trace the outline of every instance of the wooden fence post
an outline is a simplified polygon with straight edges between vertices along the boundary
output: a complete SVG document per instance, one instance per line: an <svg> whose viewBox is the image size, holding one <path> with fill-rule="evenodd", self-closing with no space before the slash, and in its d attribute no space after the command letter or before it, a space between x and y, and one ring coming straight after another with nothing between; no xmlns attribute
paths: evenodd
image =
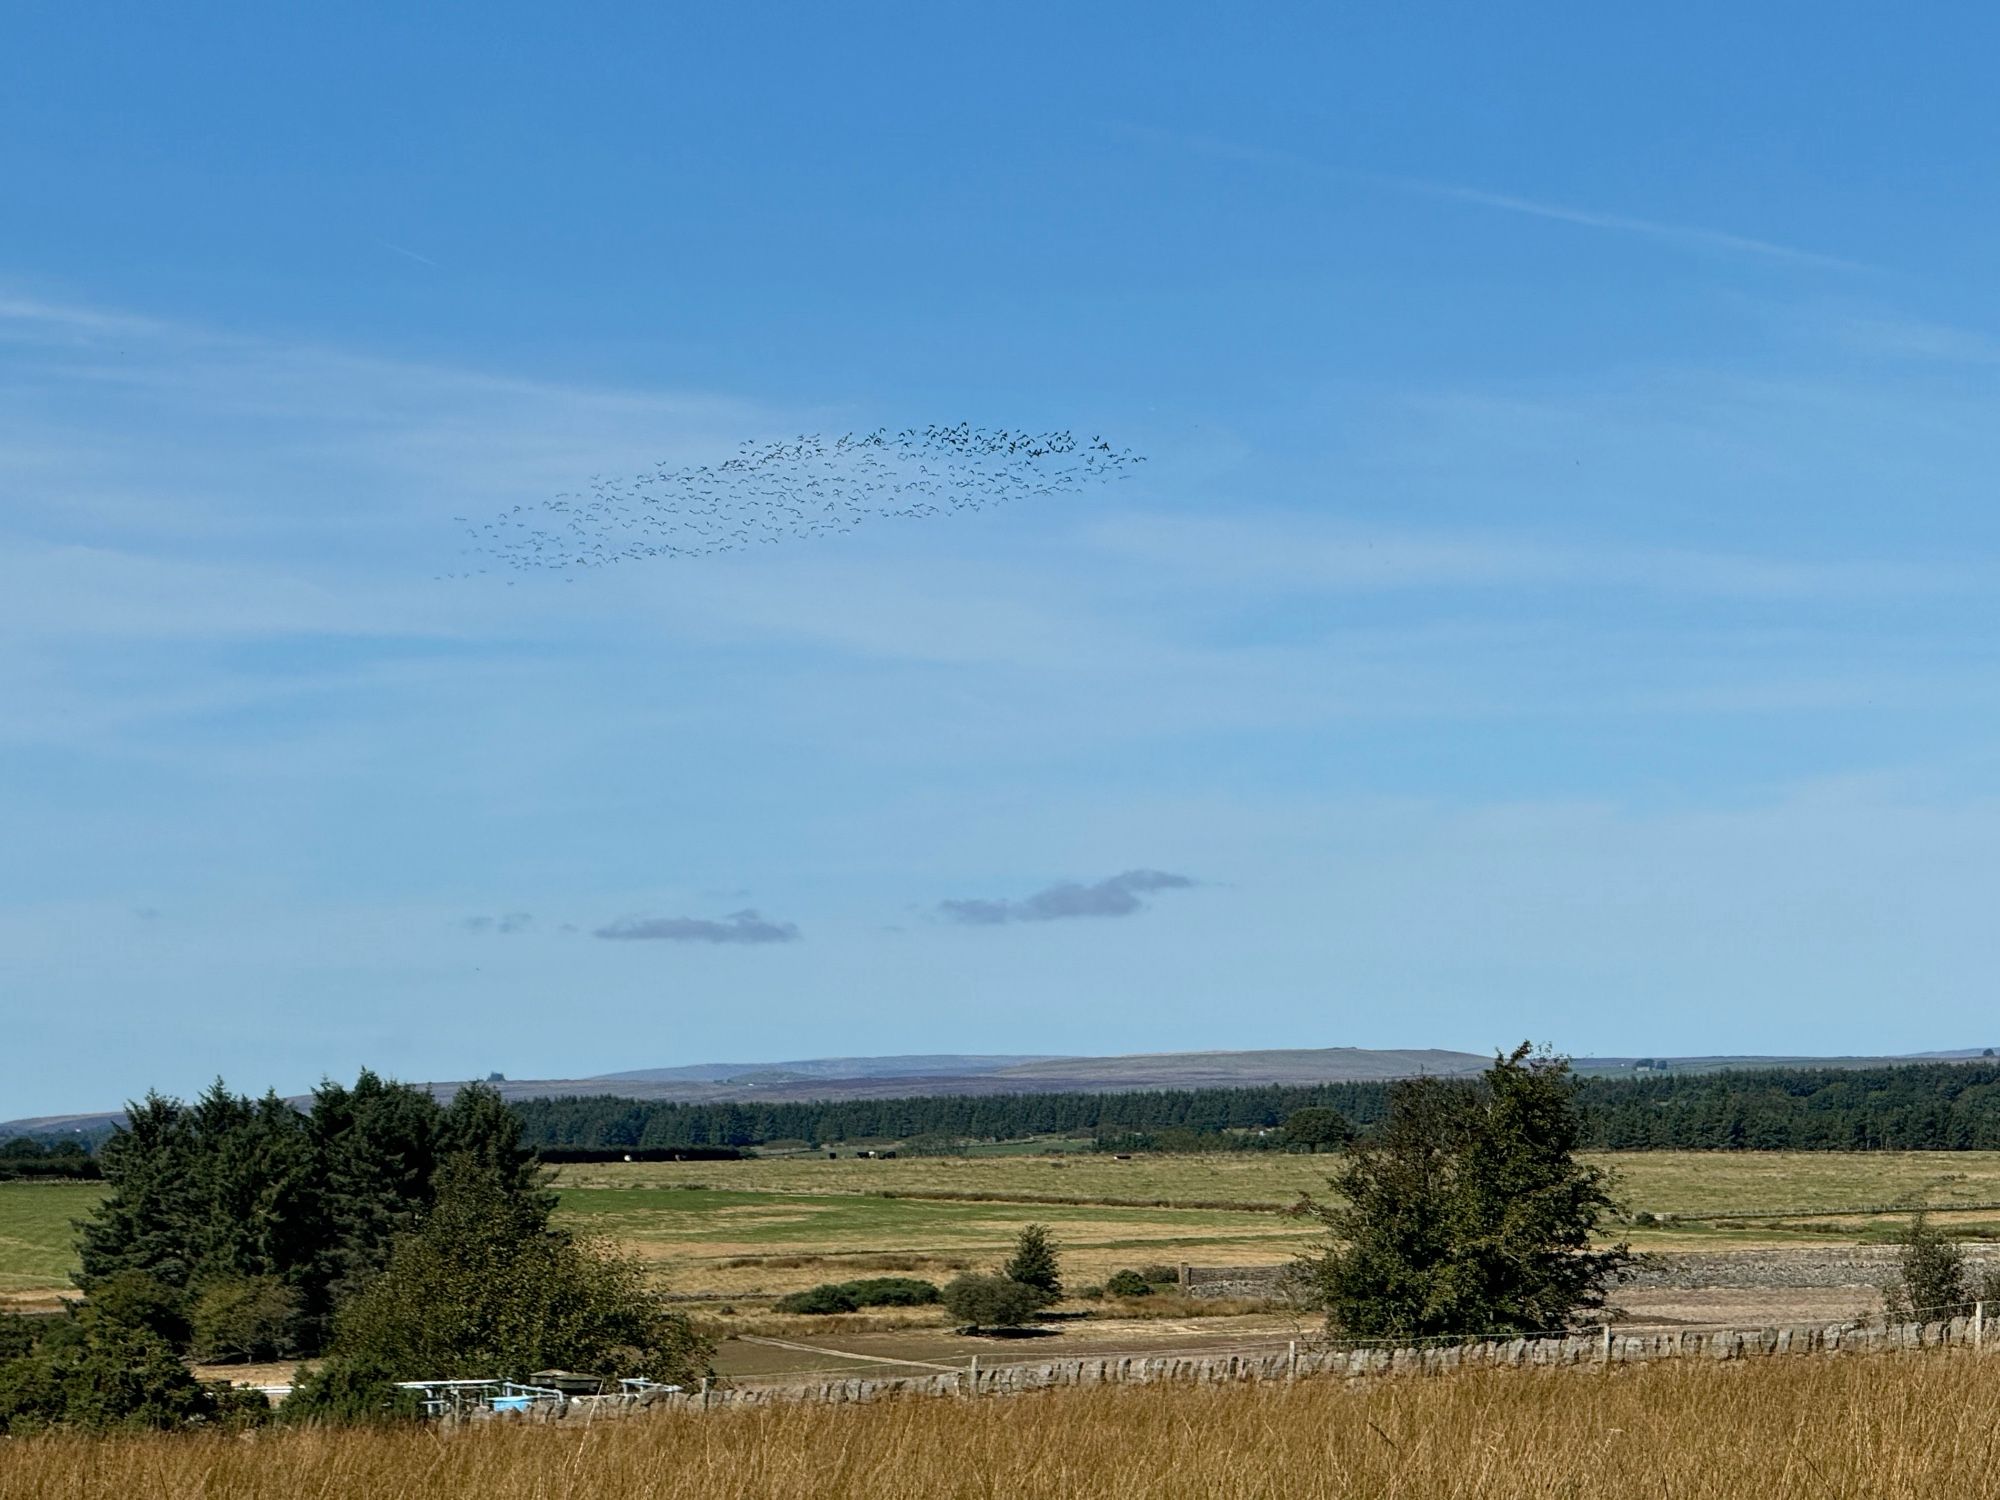
<svg viewBox="0 0 2000 1500"><path fill-rule="evenodd" d="M979 1384L979 1358L976 1353L971 1356L970 1367L970 1393L975 1396L978 1394Z"/></svg>
<svg viewBox="0 0 2000 1500"><path fill-rule="evenodd" d="M1972 1319L1972 1346L1975 1354L1981 1352L1983 1345L1984 1301L1975 1301Z"/></svg>
<svg viewBox="0 0 2000 1500"><path fill-rule="evenodd" d="M1602 1326L1601 1357L1603 1365L1608 1369L1612 1361L1613 1334L1611 1325L1607 1322Z"/></svg>
<svg viewBox="0 0 2000 1500"><path fill-rule="evenodd" d="M703 1375L700 1388L702 1409L705 1411L709 1410L710 1406L711 1377Z"/></svg>

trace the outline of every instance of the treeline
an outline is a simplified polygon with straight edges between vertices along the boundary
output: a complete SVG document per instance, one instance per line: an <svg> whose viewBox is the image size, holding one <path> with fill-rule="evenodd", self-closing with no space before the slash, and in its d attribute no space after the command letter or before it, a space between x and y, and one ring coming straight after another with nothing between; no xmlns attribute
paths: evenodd
<svg viewBox="0 0 2000 1500"><path fill-rule="evenodd" d="M20 1136L0 1144L0 1181L41 1179L50 1180L101 1179L101 1168L82 1141L67 1139L46 1143L33 1137Z"/></svg>
<svg viewBox="0 0 2000 1500"><path fill-rule="evenodd" d="M2000 1063L1983 1061L1860 1068L1772 1069L1620 1080L1587 1080L1582 1087L1590 1145L1603 1149L1789 1150L2000 1150Z"/></svg>
<svg viewBox="0 0 2000 1500"><path fill-rule="evenodd" d="M864 1100L743 1102L689 1104L604 1097L574 1097L518 1101L512 1106L523 1122L523 1141L536 1148L573 1146L647 1148L722 1146L742 1148L786 1140L818 1145L856 1140L1000 1141L1040 1135L1127 1136L1144 1133L1215 1137L1227 1132L1278 1128L1295 1110L1331 1107L1363 1127L1384 1116L1388 1089L1376 1083L1128 1092L924 1096Z"/></svg>
<svg viewBox="0 0 2000 1500"><path fill-rule="evenodd" d="M955 1141L995 1141L1049 1135L1093 1138L1103 1150L1283 1149L1297 1145L1278 1132L1299 1109L1334 1109L1366 1133L1387 1116L1390 1082L1301 1086L777 1102L675 1103L601 1097L528 1100L514 1104L528 1145L604 1148L754 1147L777 1142L914 1141L934 1150ZM1579 1081L1585 1145L1590 1149L1773 1150L2000 1150L2000 1061L1849 1068L1778 1068Z"/></svg>

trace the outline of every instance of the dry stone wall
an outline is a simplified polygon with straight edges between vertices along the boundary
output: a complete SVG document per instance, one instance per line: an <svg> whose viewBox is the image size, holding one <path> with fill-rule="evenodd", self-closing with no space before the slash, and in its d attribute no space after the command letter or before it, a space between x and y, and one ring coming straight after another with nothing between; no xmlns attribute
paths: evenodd
<svg viewBox="0 0 2000 1500"><path fill-rule="evenodd" d="M967 1374L946 1373L717 1388L701 1392L651 1392L635 1401L623 1398L581 1398L525 1416L484 1419L591 1421L662 1411L691 1411L803 1401L840 1404L906 1397L984 1397L1067 1387L1165 1382L1222 1383L1325 1377L1355 1379L1386 1375L1443 1373L1467 1369L1633 1364L1668 1359L1734 1360L1767 1356L1883 1352L1924 1348L1970 1347L1976 1342L1973 1319L1884 1326L1837 1324L1647 1334L1590 1334L1389 1348L1314 1348L1295 1345L1262 1353L1109 1357L1006 1365Z"/></svg>

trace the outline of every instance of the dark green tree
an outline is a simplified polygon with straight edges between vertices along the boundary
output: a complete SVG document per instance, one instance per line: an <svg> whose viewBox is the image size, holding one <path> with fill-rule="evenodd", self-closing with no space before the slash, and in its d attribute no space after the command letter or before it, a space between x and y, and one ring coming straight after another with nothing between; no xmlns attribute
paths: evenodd
<svg viewBox="0 0 2000 1500"><path fill-rule="evenodd" d="M384 1372L387 1379L523 1377L538 1369L556 1367L685 1383L705 1373L711 1348L651 1283L643 1264L548 1224L549 1205L538 1196L519 1193L490 1164L465 1156L452 1158L440 1174L437 1201L415 1230L397 1241L384 1270L338 1312L331 1356L335 1363Z"/></svg>
<svg viewBox="0 0 2000 1500"><path fill-rule="evenodd" d="M1354 1138L1354 1128L1344 1115L1332 1108L1309 1106L1292 1111L1286 1118L1283 1128L1286 1141L1291 1144L1305 1145L1312 1154L1322 1149L1337 1150L1347 1145Z"/></svg>
<svg viewBox="0 0 2000 1500"><path fill-rule="evenodd" d="M966 1274L956 1278L943 1288L942 1297L948 1312L962 1326L972 1329L999 1329L1017 1327L1031 1320L1046 1304L1042 1293L1033 1287L1005 1276Z"/></svg>
<svg viewBox="0 0 2000 1500"><path fill-rule="evenodd" d="M1031 1288L1042 1300L1043 1305L1052 1305L1061 1300L1063 1293L1058 1256L1059 1247L1046 1226L1038 1223L1029 1223L1019 1231L1013 1253L1000 1273L1007 1279Z"/></svg>
<svg viewBox="0 0 2000 1500"><path fill-rule="evenodd" d="M1325 1245L1301 1258L1300 1270L1325 1305L1329 1333L1357 1337L1512 1334L1564 1329L1604 1307L1606 1291L1632 1259L1627 1246L1594 1247L1597 1230L1616 1206L1606 1173L1577 1159L1583 1130L1567 1059L1533 1052L1526 1044L1494 1062L1476 1085L1425 1078L1397 1085L1383 1130L1357 1145L1332 1183L1342 1201L1302 1205L1330 1231Z"/></svg>

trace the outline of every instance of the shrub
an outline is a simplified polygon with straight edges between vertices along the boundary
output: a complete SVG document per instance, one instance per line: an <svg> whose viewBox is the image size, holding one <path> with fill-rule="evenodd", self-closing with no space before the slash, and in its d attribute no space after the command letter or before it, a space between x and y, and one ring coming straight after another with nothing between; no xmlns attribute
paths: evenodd
<svg viewBox="0 0 2000 1500"><path fill-rule="evenodd" d="M1045 1305L1044 1294L1037 1289L1008 1277L976 1274L967 1274L956 1278L943 1289L943 1301L952 1317L964 1326L972 1329L1016 1327L1030 1320Z"/></svg>
<svg viewBox="0 0 2000 1500"><path fill-rule="evenodd" d="M0 1363L32 1353L39 1343L41 1330L52 1320L18 1314L0 1314Z"/></svg>
<svg viewBox="0 0 2000 1500"><path fill-rule="evenodd" d="M0 1433L16 1435L62 1425L97 1430L176 1427L197 1422L258 1420L269 1411L263 1396L199 1384L169 1344L148 1330L113 1323L87 1312L46 1332L30 1351L0 1362Z"/></svg>
<svg viewBox="0 0 2000 1500"><path fill-rule="evenodd" d="M844 1284L828 1283L780 1298L774 1305L774 1311L789 1314L831 1315L856 1311L858 1306Z"/></svg>
<svg viewBox="0 0 2000 1500"><path fill-rule="evenodd" d="M910 1277L890 1276L853 1281L845 1284L857 1307L886 1306L920 1306L938 1304L941 1299L940 1289L932 1282Z"/></svg>
<svg viewBox="0 0 2000 1500"><path fill-rule="evenodd" d="M844 1313L875 1306L919 1306L939 1303L941 1295L937 1286L930 1282L910 1277L878 1277L839 1283L827 1283L779 1299L773 1306L780 1313L824 1315Z"/></svg>
<svg viewBox="0 0 2000 1500"><path fill-rule="evenodd" d="M1153 1286L1146 1276L1135 1270L1121 1270L1113 1275L1105 1284L1104 1291L1111 1296L1131 1298L1149 1296L1153 1291Z"/></svg>
<svg viewBox="0 0 2000 1500"><path fill-rule="evenodd" d="M373 1424L412 1419L421 1414L421 1401L415 1392L398 1389L395 1375L385 1362L367 1356L328 1360L310 1374L301 1373L279 1411L284 1423L343 1425Z"/></svg>
<svg viewBox="0 0 2000 1500"><path fill-rule="evenodd" d="M298 1294L275 1276L230 1278L210 1285L196 1300L190 1319L193 1353L196 1359L214 1362L251 1362L272 1360L297 1352L297 1333L300 1311Z"/></svg>
<svg viewBox="0 0 2000 1500"><path fill-rule="evenodd" d="M1145 1281L1154 1286L1171 1284L1178 1285L1180 1279L1178 1267L1161 1263L1150 1263L1140 1268L1139 1274Z"/></svg>

